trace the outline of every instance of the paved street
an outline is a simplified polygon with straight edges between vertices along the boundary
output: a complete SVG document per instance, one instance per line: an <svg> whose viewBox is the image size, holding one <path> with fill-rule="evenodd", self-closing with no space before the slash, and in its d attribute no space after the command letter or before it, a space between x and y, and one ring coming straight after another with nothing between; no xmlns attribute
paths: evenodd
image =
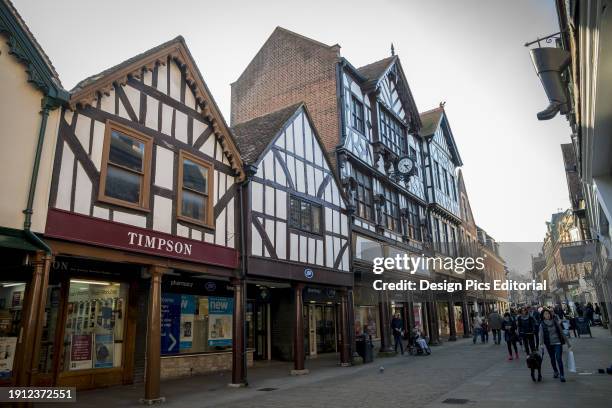
<svg viewBox="0 0 612 408"><path fill-rule="evenodd" d="M539 406L564 407L587 406L591 408L608 406L612 395L612 375L598 374L596 370L612 364L612 337L602 328L594 328L594 338L572 339L578 370L577 374L567 373L567 384L562 384L553 378L547 355L543 365L543 382L533 384L523 357L518 361L506 361L506 345L482 344L473 345L469 339L433 348L433 353L430 357L410 356L377 359L371 364L348 368L336 367L333 359L323 358L307 362L307 367L311 369L311 375L299 377L288 376L288 364L273 362L249 371L250 388L233 389L226 386L229 379L227 374L196 377L162 382L162 394L168 399L164 406L225 407L306 407L319 406L342 407L390 407L401 406L422 407L450 407L461 401L471 407L510 407ZM142 393L141 385L78 393L78 406L138 406L137 402ZM382 374L379 369L381 365L385 368Z"/></svg>

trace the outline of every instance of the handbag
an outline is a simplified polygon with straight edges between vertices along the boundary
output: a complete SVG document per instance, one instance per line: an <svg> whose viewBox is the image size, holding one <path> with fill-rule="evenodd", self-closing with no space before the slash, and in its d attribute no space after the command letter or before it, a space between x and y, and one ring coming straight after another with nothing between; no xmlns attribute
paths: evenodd
<svg viewBox="0 0 612 408"><path fill-rule="evenodd" d="M569 350L568 352L567 365L569 371L573 373L576 373L576 366L575 361L574 354L572 350Z"/></svg>

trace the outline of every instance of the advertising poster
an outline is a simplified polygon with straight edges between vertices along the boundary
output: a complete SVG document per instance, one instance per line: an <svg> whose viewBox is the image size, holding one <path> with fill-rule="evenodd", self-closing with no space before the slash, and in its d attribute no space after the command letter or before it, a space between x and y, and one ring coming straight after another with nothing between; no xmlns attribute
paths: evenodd
<svg viewBox="0 0 612 408"><path fill-rule="evenodd" d="M72 335L70 358L70 370L76 370L92 368L92 337L90 334Z"/></svg>
<svg viewBox="0 0 612 408"><path fill-rule="evenodd" d="M180 350L193 348L193 328L196 306L196 297L192 295L181 295L180 324Z"/></svg>
<svg viewBox="0 0 612 408"><path fill-rule="evenodd" d="M232 342L232 325L233 303L233 298L219 297L209 297L209 335L208 342L209 346L231 346Z"/></svg>
<svg viewBox="0 0 612 408"><path fill-rule="evenodd" d="M113 367L113 360L114 340L112 334L95 334L95 353L94 368L104 368Z"/></svg>
<svg viewBox="0 0 612 408"><path fill-rule="evenodd" d="M0 337L0 379L5 379L11 377L15 351L17 339L17 337Z"/></svg>
<svg viewBox="0 0 612 408"><path fill-rule="evenodd" d="M181 318L180 320L181 306L181 294L163 293L162 298L161 323L161 354L175 354L179 352L180 331Z"/></svg>

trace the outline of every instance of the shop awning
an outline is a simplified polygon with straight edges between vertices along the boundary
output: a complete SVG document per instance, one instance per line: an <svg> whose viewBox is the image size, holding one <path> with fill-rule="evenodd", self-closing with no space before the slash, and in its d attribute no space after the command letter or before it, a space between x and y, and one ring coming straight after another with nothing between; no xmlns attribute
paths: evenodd
<svg viewBox="0 0 612 408"><path fill-rule="evenodd" d="M34 252L40 250L40 249L31 243L26 237L23 231L5 228L0 228L0 248L6 248L15 249Z"/></svg>

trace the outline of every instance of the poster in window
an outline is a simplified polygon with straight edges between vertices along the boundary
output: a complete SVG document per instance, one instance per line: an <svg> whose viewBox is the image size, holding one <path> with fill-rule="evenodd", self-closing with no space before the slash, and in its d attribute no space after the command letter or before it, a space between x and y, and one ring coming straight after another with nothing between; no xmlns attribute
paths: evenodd
<svg viewBox="0 0 612 408"><path fill-rule="evenodd" d="M180 350L189 349L193 348L193 329L196 306L196 297L192 295L181 295L180 325Z"/></svg>
<svg viewBox="0 0 612 408"><path fill-rule="evenodd" d="M104 368L113 367L113 360L114 340L112 334L95 334L95 357L94 368Z"/></svg>
<svg viewBox="0 0 612 408"><path fill-rule="evenodd" d="M12 377L12 372L15 350L16 349L17 337L0 337L0 379L4 379Z"/></svg>
<svg viewBox="0 0 612 408"><path fill-rule="evenodd" d="M11 306L14 307L21 307L22 305L23 295L23 291L14 291L12 297L12 301Z"/></svg>
<svg viewBox="0 0 612 408"><path fill-rule="evenodd" d="M231 298L219 297L208 297L209 303L208 307L209 317L209 335L208 342L209 346L231 346L232 342L232 327L233 299Z"/></svg>
<svg viewBox="0 0 612 408"><path fill-rule="evenodd" d="M91 334L80 334L76 335L72 335L70 358L70 370L88 369L92 368L92 338Z"/></svg>
<svg viewBox="0 0 612 408"><path fill-rule="evenodd" d="M180 331L181 318L180 320L181 304L181 294L164 293L162 294L161 315L161 354L177 354L179 351Z"/></svg>

